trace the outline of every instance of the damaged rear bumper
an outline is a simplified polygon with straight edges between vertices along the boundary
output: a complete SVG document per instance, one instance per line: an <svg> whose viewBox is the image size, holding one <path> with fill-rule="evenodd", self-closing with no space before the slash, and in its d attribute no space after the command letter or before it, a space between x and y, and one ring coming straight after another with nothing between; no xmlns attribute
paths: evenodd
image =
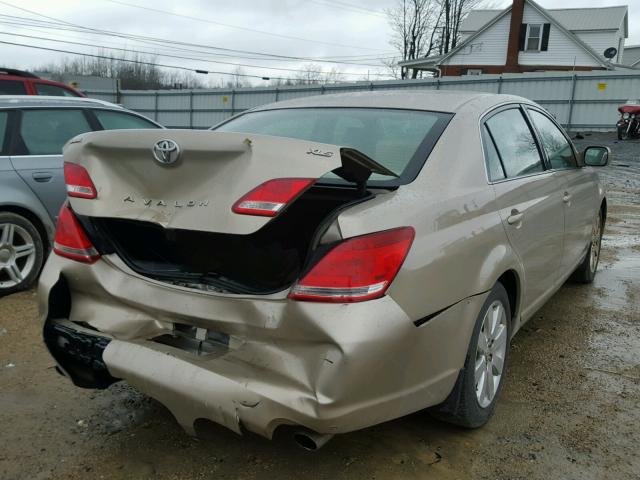
<svg viewBox="0 0 640 480"><path fill-rule="evenodd" d="M297 425L319 433L333 434L352 431L393 419L441 402L448 396L462 367L475 318L486 296L480 295L459 302L418 327L390 297L354 304L325 304L289 301L285 294L261 297L223 296L173 287L141 277L113 258L86 265L51 256L41 276L39 294L48 348L60 366L80 387L78 370L78 363L103 374L101 386L120 378L166 405L186 431L193 433L194 421L207 418L241 434L243 428L270 438L280 425ZM193 342L170 342L167 338L176 337L176 325L194 326L198 340L214 338L207 349L192 348ZM51 331L64 338L75 338L88 348L72 348L75 360L59 351L59 341L52 341ZM60 282L66 283L70 301L68 311L62 312L48 308L60 293Z"/></svg>

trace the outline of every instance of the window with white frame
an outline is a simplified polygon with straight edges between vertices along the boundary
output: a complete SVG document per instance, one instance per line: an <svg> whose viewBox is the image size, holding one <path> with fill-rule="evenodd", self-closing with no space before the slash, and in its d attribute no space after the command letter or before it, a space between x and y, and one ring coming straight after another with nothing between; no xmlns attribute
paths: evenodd
<svg viewBox="0 0 640 480"><path fill-rule="evenodd" d="M541 45L543 28L543 24L527 24L527 30L525 44L525 51L541 51Z"/></svg>

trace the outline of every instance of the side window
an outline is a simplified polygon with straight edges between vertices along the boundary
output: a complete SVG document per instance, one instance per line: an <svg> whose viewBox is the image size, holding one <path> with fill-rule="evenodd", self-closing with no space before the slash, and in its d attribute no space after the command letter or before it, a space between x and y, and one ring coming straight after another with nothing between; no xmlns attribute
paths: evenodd
<svg viewBox="0 0 640 480"><path fill-rule="evenodd" d="M58 96L77 97L71 91L60 86L41 83L34 83L35 88L38 95Z"/></svg>
<svg viewBox="0 0 640 480"><path fill-rule="evenodd" d="M0 111L0 155L6 155L4 147L6 140L6 134L8 119L8 112L4 112Z"/></svg>
<svg viewBox="0 0 640 480"><path fill-rule="evenodd" d="M503 168L501 160L490 133L485 125L482 130L484 150L488 173L490 181L497 181L506 178Z"/></svg>
<svg viewBox="0 0 640 480"><path fill-rule="evenodd" d="M33 110L23 110L19 136L19 154L34 155L48 155L61 154L63 145L76 135L92 130L82 110L66 109L35 109Z"/></svg>
<svg viewBox="0 0 640 480"><path fill-rule="evenodd" d="M496 148L503 163L507 178L512 178L544 171L542 161L533 135L520 109L514 108L497 113L487 120L485 124L494 140Z"/></svg>
<svg viewBox="0 0 640 480"><path fill-rule="evenodd" d="M543 148L553 169L559 169L577 167L577 162L572 148L569 142L563 134L552 121L540 112L533 110L528 110L531 118L538 131Z"/></svg>
<svg viewBox="0 0 640 480"><path fill-rule="evenodd" d="M126 113L104 110L92 110L100 123L105 130L132 129L157 129L158 126L142 118Z"/></svg>
<svg viewBox="0 0 640 480"><path fill-rule="evenodd" d="M0 95L26 95L26 91L25 87L24 82L11 80L0 80Z"/></svg>

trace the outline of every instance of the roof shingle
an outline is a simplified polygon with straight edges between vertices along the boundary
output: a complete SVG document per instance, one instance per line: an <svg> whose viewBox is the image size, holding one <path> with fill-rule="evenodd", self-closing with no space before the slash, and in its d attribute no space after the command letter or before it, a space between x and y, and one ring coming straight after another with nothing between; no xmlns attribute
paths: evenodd
<svg viewBox="0 0 640 480"><path fill-rule="evenodd" d="M627 6L611 6L613 7L590 8L556 9L546 9L546 11L568 30L573 31L598 30L616 30L621 26L627 11ZM463 22L460 28L460 32L474 32L478 30L504 10L499 10L487 9L485 10L472 10Z"/></svg>

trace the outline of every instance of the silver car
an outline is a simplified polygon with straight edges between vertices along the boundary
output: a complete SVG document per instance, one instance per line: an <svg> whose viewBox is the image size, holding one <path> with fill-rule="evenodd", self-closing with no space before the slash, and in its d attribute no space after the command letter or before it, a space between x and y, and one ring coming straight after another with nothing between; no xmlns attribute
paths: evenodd
<svg viewBox="0 0 640 480"><path fill-rule="evenodd" d="M140 128L162 128L158 124L142 116L110 103L92 99L37 96L0 96L0 296L27 288L35 282L53 239L55 220L66 196L63 174L62 146L71 138L80 133L102 130Z"/></svg>
<svg viewBox="0 0 640 480"><path fill-rule="evenodd" d="M39 294L46 344L64 374L80 387L104 388L121 378L165 404L189 433L198 419L211 419L239 433L246 429L270 438L278 427L294 427L295 437L305 448L317 449L333 434L353 431L427 408L438 417L466 427L481 427L491 416L503 383L510 339L569 277L589 283L596 273L607 204L596 167L607 165L609 150L595 146L578 153L565 133L545 110L528 100L514 96L452 92L371 92L300 99L264 106L242 114L208 131L163 130L99 132L77 136L65 147L65 174L70 201L61 210L54 250L41 275Z"/></svg>

